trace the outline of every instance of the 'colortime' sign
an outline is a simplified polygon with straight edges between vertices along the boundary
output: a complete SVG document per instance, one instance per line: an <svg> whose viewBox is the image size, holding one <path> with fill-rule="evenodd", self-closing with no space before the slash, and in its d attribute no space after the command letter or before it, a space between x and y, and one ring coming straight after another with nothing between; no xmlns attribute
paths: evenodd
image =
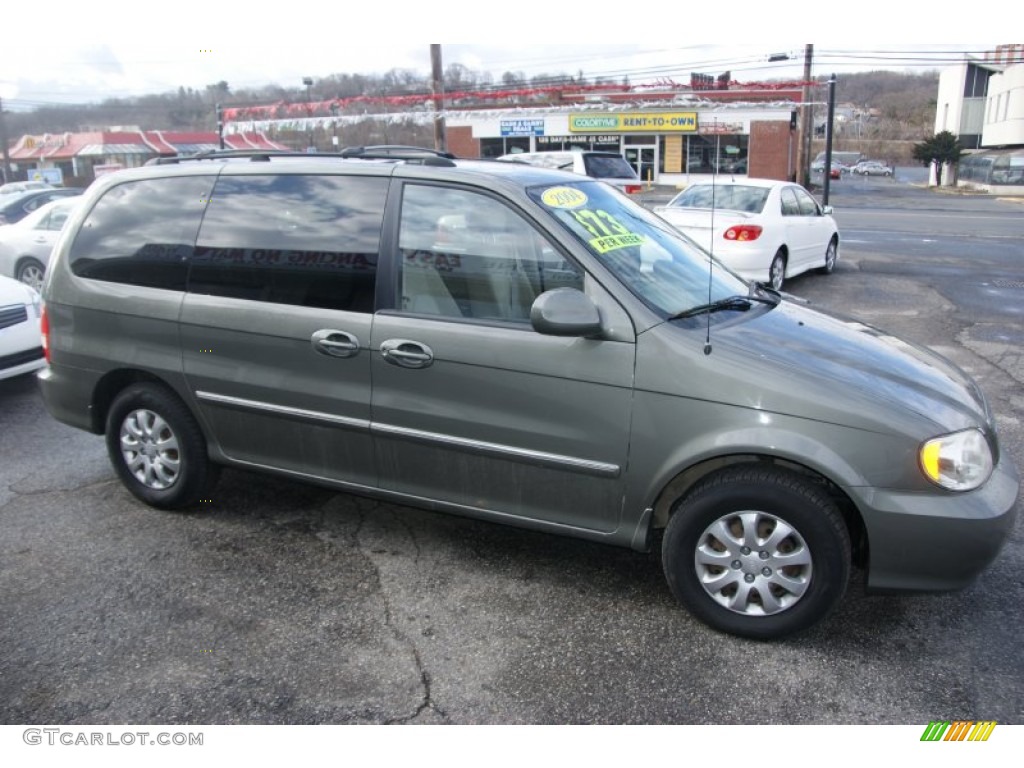
<svg viewBox="0 0 1024 768"><path fill-rule="evenodd" d="M697 112L655 112L651 113L593 114L569 114L569 129L571 133L679 132L697 132Z"/></svg>

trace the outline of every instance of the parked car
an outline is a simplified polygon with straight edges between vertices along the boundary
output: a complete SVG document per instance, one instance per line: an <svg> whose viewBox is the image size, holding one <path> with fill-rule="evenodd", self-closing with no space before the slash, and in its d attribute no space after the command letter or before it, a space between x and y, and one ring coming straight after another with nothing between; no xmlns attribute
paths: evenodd
<svg viewBox="0 0 1024 768"><path fill-rule="evenodd" d="M24 181L20 182L10 182L0 185L0 195L14 194L29 191L52 188L52 186L46 182L40 181Z"/></svg>
<svg viewBox="0 0 1024 768"><path fill-rule="evenodd" d="M849 169L864 159L861 153L834 150L831 154L831 161L834 166L838 165L842 169ZM820 173L824 171L826 154L825 152L820 152L811 164L811 171Z"/></svg>
<svg viewBox="0 0 1024 768"><path fill-rule="evenodd" d="M781 290L785 280L812 269L831 274L839 257L840 236L831 208L822 206L801 186L792 183L761 179L725 179L692 184L674 197L667 205L655 208L657 213L744 279L766 283L776 290Z"/></svg>
<svg viewBox="0 0 1024 768"><path fill-rule="evenodd" d="M732 161L724 165L722 170L727 173L742 174L746 174L748 171L747 158L743 158L738 160Z"/></svg>
<svg viewBox="0 0 1024 768"><path fill-rule="evenodd" d="M892 176L892 168L878 161L862 161L852 168L851 171L853 174L869 176L873 175Z"/></svg>
<svg viewBox="0 0 1024 768"><path fill-rule="evenodd" d="M770 289L743 281L660 217L609 186L578 175L521 164L395 154L375 161L263 153L188 159L105 175L92 184L55 247L44 288L43 322L49 365L37 375L48 412L67 424L104 435L114 472L136 498L157 508L187 508L208 497L220 466L231 466L475 518L647 551L662 528L662 559L672 594L710 626L740 635L772 639L805 629L830 614L846 590L852 563L864 569L869 590L946 590L965 586L992 561L1014 526L1019 479L979 388L962 370L938 355L857 322L822 313ZM770 199L790 190L746 181L733 194ZM761 225L737 219L734 238L761 240ZM830 238L811 261L830 269L838 252ZM831 218L815 203L801 223L808 228Z"/></svg>
<svg viewBox="0 0 1024 768"><path fill-rule="evenodd" d="M629 194L639 193L642 189L642 182L633 166L618 152L579 150L514 153L498 157L500 161L524 163L541 167L568 171L600 180L610 184Z"/></svg>
<svg viewBox="0 0 1024 768"><path fill-rule="evenodd" d="M42 345L41 322L41 301L39 293L30 287L9 278L0 276L0 379L6 379L34 372L46 366Z"/></svg>
<svg viewBox="0 0 1024 768"><path fill-rule="evenodd" d="M838 160L832 159L830 166L830 178L835 179L840 179L842 174L850 171L850 167ZM811 165L811 169L812 173L823 173L825 166L824 160L815 160Z"/></svg>
<svg viewBox="0 0 1024 768"><path fill-rule="evenodd" d="M46 267L54 244L70 213L82 198L78 195L54 200L40 207L16 223L0 228L0 275L12 277L36 289L41 290Z"/></svg>
<svg viewBox="0 0 1024 768"><path fill-rule="evenodd" d="M51 188L23 192L0 199L0 225L9 225L19 221L40 207L53 200L60 198L82 195L83 190L79 188Z"/></svg>

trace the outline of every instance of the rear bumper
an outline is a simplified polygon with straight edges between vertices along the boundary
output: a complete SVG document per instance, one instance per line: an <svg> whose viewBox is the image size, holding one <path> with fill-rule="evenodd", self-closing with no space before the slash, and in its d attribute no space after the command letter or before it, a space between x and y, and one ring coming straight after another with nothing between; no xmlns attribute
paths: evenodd
<svg viewBox="0 0 1024 768"><path fill-rule="evenodd" d="M881 490L851 489L861 510L868 536L869 560L867 587L870 592L949 591L966 587L995 559L1012 530L1018 510L1019 478L1015 467L1004 457L987 483L977 490L965 493L906 493Z"/></svg>
<svg viewBox="0 0 1024 768"><path fill-rule="evenodd" d="M92 396L98 376L94 372L62 366L58 368L49 365L36 373L45 407L55 419L71 426L98 434L102 432L102 426L95 423L92 411Z"/></svg>

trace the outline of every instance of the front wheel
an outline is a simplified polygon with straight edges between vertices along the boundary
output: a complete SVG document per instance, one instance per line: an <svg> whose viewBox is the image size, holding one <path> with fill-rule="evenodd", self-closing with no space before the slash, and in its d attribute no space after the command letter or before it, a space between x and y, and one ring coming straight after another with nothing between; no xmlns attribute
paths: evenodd
<svg viewBox="0 0 1024 768"><path fill-rule="evenodd" d="M182 401L166 387L150 383L140 383L128 387L115 398L108 412L105 436L109 457L122 482L137 498L154 507L172 509L186 507L198 501L216 481L219 469L209 461L205 439L195 419Z"/></svg>
<svg viewBox="0 0 1024 768"><path fill-rule="evenodd" d="M776 639L805 630L823 620L838 605L849 581L851 550L849 534L838 508L822 487L791 471L750 465L727 469L703 479L677 504L663 538L663 562L667 581L675 597L703 622L720 631L756 639Z"/></svg>

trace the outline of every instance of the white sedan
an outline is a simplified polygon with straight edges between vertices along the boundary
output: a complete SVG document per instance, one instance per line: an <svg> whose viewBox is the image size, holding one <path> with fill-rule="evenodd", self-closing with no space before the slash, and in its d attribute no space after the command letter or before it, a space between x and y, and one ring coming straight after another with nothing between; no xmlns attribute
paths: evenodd
<svg viewBox="0 0 1024 768"><path fill-rule="evenodd" d="M12 279L0 276L0 380L30 373L46 366L42 344L41 323L41 300L39 294L33 289Z"/></svg>
<svg viewBox="0 0 1024 768"><path fill-rule="evenodd" d="M812 269L831 274L839 256L839 233L830 207L821 205L802 187L796 184L772 180L748 178L695 183L677 195L667 205L654 208L657 213L744 279L761 282L779 291L786 279Z"/></svg>
<svg viewBox="0 0 1024 768"><path fill-rule="evenodd" d="M14 278L40 291L52 248L70 213L81 199L77 196L54 200L42 206L14 224L0 226L0 275Z"/></svg>

